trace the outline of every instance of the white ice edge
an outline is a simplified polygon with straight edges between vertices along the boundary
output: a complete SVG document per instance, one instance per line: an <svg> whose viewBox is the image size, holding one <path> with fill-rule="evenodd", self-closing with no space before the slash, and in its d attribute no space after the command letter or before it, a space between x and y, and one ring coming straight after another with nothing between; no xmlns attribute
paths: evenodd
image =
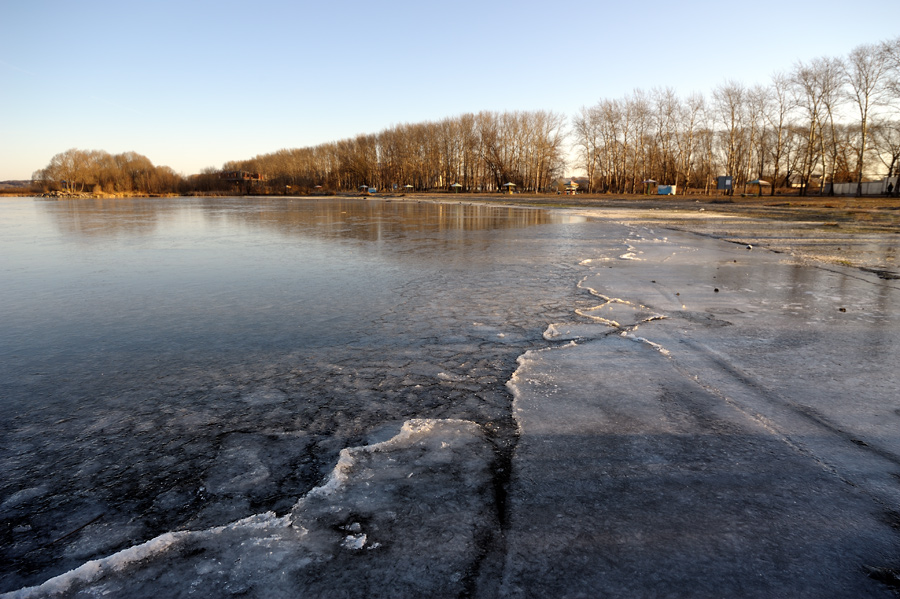
<svg viewBox="0 0 900 599"><path fill-rule="evenodd" d="M55 595L65 593L76 583L94 584L108 573L120 571L130 565L160 554L190 539L201 539L227 531L245 530L249 531L292 527L291 512L279 518L273 511L247 517L222 526L199 530L167 532L138 545L125 549L103 558L89 561L74 569L49 579L41 584L0 594L0 599L25 599L35 596ZM397 435L385 441L374 444L341 449L338 461L325 483L311 490L298 500L298 504L308 497L329 495L337 490L348 481L350 472L355 462L354 454L382 451L408 442L416 437L428 434L439 424L452 425L470 429L482 429L476 422L459 419L410 419L405 422ZM360 538L345 541L354 546L359 545ZM303 534L303 529L298 527L296 532Z"/></svg>
<svg viewBox="0 0 900 599"><path fill-rule="evenodd" d="M605 303L617 303L632 306L637 305L627 300L608 296L591 287L586 284L587 279L593 275L589 275L582 278L577 284L577 288L585 290L591 294L605 301ZM638 304L637 306L644 308Z"/></svg>
<svg viewBox="0 0 900 599"><path fill-rule="evenodd" d="M572 326L571 324L563 323L550 323L542 334L543 338L548 341L555 341L560 337L571 337L582 338L588 335L570 334L566 329ZM596 317L588 317L598 321L603 322L603 320ZM573 339L564 339L561 340L567 340L571 341ZM609 325L612 326L618 327L618 325ZM577 309L575 313L579 313Z"/></svg>
<svg viewBox="0 0 900 599"><path fill-rule="evenodd" d="M625 338L636 342L643 343L648 345L663 355L669 357L671 356L671 352L659 344L642 337L637 336L624 330L620 335Z"/></svg>
<svg viewBox="0 0 900 599"><path fill-rule="evenodd" d="M590 319L600 324L603 324L615 328L621 328L621 324L617 321L589 314L587 312L601 308L602 305L587 309L576 309L575 312L579 315Z"/></svg>
<svg viewBox="0 0 900 599"><path fill-rule="evenodd" d="M573 340L564 345L547 347L533 350L529 350L517 357L517 362L518 366L505 385L513 396L512 407L512 416L516 423L518 435L523 434L522 424L518 416L521 393L519 385L521 379L520 374L522 369L534 362L537 356L546 352L563 350L573 348L580 344Z"/></svg>
<svg viewBox="0 0 900 599"><path fill-rule="evenodd" d="M346 483L349 477L349 473L355 463L354 454L366 452L371 453L386 450L407 442L416 436L422 435L432 431L437 424L449 424L469 428L480 428L478 424L469 420L455 419L412 419L405 421L400 431L392 438L382 442L367 445L344 448L340 452L338 461L325 483L310 490L304 497L326 496L333 493Z"/></svg>
<svg viewBox="0 0 900 599"><path fill-rule="evenodd" d="M120 571L129 565L162 553L173 547L193 537L203 537L231 530L246 529L258 530L270 528L285 528L290 526L290 515L279 517L273 512L267 512L238 520L229 524L204 530L168 532L135 546L120 551L104 558L89 561L74 569L54 577L39 585L23 588L0 595L0 599L25 599L34 595L52 595L65 593L77 582L88 584L94 583L110 572Z"/></svg>

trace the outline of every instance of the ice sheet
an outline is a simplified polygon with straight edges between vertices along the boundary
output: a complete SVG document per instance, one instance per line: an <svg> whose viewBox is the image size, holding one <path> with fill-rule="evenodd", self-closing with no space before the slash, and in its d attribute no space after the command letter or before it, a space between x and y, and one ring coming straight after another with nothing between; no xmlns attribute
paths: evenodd
<svg viewBox="0 0 900 599"><path fill-rule="evenodd" d="M629 316L642 309L661 316L649 321L631 317L616 336L608 334L611 318L596 323L554 322L543 335L551 342L572 339L570 343L524 354L510 384L520 436L514 457L506 561L501 597L580 596L887 596L891 591L866 574L889 571L900 553L893 507L900 502L900 488L894 475L900 465L900 420L892 407L900 393L900 375L890 365L900 359L898 287L848 268L812 268L777 254L677 233L662 241L651 231L636 227L625 242L639 261L609 251L579 261L590 272L579 286Z"/></svg>
<svg viewBox="0 0 900 599"><path fill-rule="evenodd" d="M407 419L465 419L486 427L499 455L507 455L515 434L505 383L519 354L540 343L549 318L568 316L578 291L571 283L582 244L594 238L581 221L538 210L347 199L156 198L98 202L11 200L2 204L0 248L8 260L0 261L0 412L5 425L0 434L0 592L31 585L171 531L205 530L270 510L281 516L331 472L342 449L393 436Z"/></svg>
<svg viewBox="0 0 900 599"><path fill-rule="evenodd" d="M160 227L120 228L97 244L70 218L54 213L62 230L83 247L79 277L45 287L48 309L81 300L60 328L90 342L81 354L51 349L64 341L42 317L19 318L29 310L19 298L3 304L6 339L36 339L15 351L5 345L3 462L4 553L12 564L30 555L32 571L6 566L6 591L52 579L41 589L13 592L38 597L65 588L62 596L264 596L433 597L660 596L889 596L892 591L865 573L892 571L898 562L898 415L898 285L877 275L839 266L813 267L786 256L705 237L617 222L567 222L507 230L490 210L464 227L444 229L437 209L408 208L426 220L403 224L400 205L361 215L348 205L308 204L317 225L280 203L257 208L215 202L198 213L214 236L186 241L169 233L165 220L181 213L164 202L146 209ZM158 284L161 274L144 268L138 278L97 260L114 248L129 267L140 267L144 251L177 282L157 310L127 312L132 322L105 322L101 317L135 298L141 276ZM199 253L214 266L232 243L240 250L234 275L239 291L192 284L173 259ZM311 282L324 290L322 311L310 320L299 297ZM193 292L209 296L210 319L192 305ZM149 339L122 341L137 322ZM4 269L20 293L29 286ZM103 210L78 220L103 223ZM38 398L33 411L14 404ZM171 257L160 247L178 240Z"/></svg>

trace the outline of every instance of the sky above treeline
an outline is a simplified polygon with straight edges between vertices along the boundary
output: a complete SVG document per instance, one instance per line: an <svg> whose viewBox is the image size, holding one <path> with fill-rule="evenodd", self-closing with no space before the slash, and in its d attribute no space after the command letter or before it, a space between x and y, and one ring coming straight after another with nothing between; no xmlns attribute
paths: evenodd
<svg viewBox="0 0 900 599"><path fill-rule="evenodd" d="M683 97L697 91L709 97L714 87L730 79L749 85L769 83L772 74L820 56L843 57L858 44L884 41L900 34L900 3L895 0L762 0L740 3L705 0L624 2L561 0L552 3L529 0L457 0L453 2L328 0L323 2L195 0L138 2L90 0L0 0L0 180L27 179L58 153L71 148L138 152L185 175L283 148L299 148L380 131L397 124L430 121L477 111L549 110L570 117L603 98L622 98L637 88L672 87Z"/></svg>

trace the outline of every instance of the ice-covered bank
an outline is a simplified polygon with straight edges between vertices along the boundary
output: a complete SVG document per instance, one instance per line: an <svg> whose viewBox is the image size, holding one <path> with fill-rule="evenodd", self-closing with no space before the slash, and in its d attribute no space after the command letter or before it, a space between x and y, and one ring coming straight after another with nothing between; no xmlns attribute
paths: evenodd
<svg viewBox="0 0 900 599"><path fill-rule="evenodd" d="M457 597L471 589L478 574L477 565L487 541L499 532L493 528L493 503L490 467L493 452L477 424L458 420L412 420L391 440L368 446L345 449L329 480L300 500L289 515L262 514L208 530L168 533L140 545L86 564L41 585L2 595L5 599L64 596L75 597L268 597Z"/></svg>
<svg viewBox="0 0 900 599"><path fill-rule="evenodd" d="M521 436L515 452L503 596L508 597L722 597L840 597L891 596L893 569L900 564L900 537L897 533L900 487L895 476L900 466L900 377L894 367L900 357L898 287L853 271L804 267L777 255L693 236L636 229L627 243L629 254L592 256L582 286L597 298L597 306L579 311L600 324L554 323L544 336L560 342L556 348L526 353L512 381Z"/></svg>

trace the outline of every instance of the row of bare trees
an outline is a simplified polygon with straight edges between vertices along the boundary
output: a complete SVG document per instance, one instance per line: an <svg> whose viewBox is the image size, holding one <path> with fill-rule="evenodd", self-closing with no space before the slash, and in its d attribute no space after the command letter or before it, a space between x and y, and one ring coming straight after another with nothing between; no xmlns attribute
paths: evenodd
<svg viewBox="0 0 900 599"><path fill-rule="evenodd" d="M710 100L696 93L683 100L671 89L638 90L624 98L599 101L596 105L583 108L573 120L574 145L592 192L640 192L650 180L709 192L717 175L731 175L738 186L765 179L775 186L800 186L800 194L807 193L811 182L816 181L821 194L830 182L856 182L858 187L865 176L876 172L896 176L900 167L900 37L888 42L858 46L845 58L820 58L796 64L790 72L776 74L768 85L745 86L737 81L727 81L713 90Z"/></svg>
<svg viewBox="0 0 900 599"><path fill-rule="evenodd" d="M225 169L266 173L270 187L289 186L309 189L318 186L335 190L353 190L361 186L403 190L452 189L489 191L500 190L506 183L513 183L518 190L545 191L555 178L562 176L567 149L565 145L565 117L551 111L527 112L485 112L464 115L435 122L398 125L377 133L301 149L282 150L250 159L226 164Z"/></svg>
<svg viewBox="0 0 900 599"><path fill-rule="evenodd" d="M546 111L471 113L434 122L397 125L383 131L306 148L286 149L224 164L222 171L262 173L268 191L355 190L362 186L402 190L456 189L467 191L499 191L512 182L519 191L545 191L570 165L585 171L589 192L639 193L652 181L675 185L679 192L703 190L709 194L719 175L732 175L737 188L765 179L777 187L799 186L801 194L809 193L811 183L823 194L827 183L860 182L868 175L900 172L900 38L877 44L860 45L844 58L825 57L797 63L789 72L774 75L768 84L748 87L734 80L721 83L707 98L697 93L682 99L670 88L638 90L620 99L603 99L593 106L583 108L568 124L566 116ZM232 184L219 177L220 169L212 168L186 179L164 166L156 167L145 157L132 152L120 154L72 149L55 156L34 178L67 191L159 193L195 191L227 191ZM574 164L565 164L570 155L578 157Z"/></svg>
<svg viewBox="0 0 900 599"><path fill-rule="evenodd" d="M32 178L47 188L54 188L70 193L84 192L127 193L140 193L151 194L168 193L185 190L185 180L171 168L166 166L154 166L148 158L134 152L128 152L112 155L102 150L81 150L73 148L54 156L45 168L34 173Z"/></svg>

